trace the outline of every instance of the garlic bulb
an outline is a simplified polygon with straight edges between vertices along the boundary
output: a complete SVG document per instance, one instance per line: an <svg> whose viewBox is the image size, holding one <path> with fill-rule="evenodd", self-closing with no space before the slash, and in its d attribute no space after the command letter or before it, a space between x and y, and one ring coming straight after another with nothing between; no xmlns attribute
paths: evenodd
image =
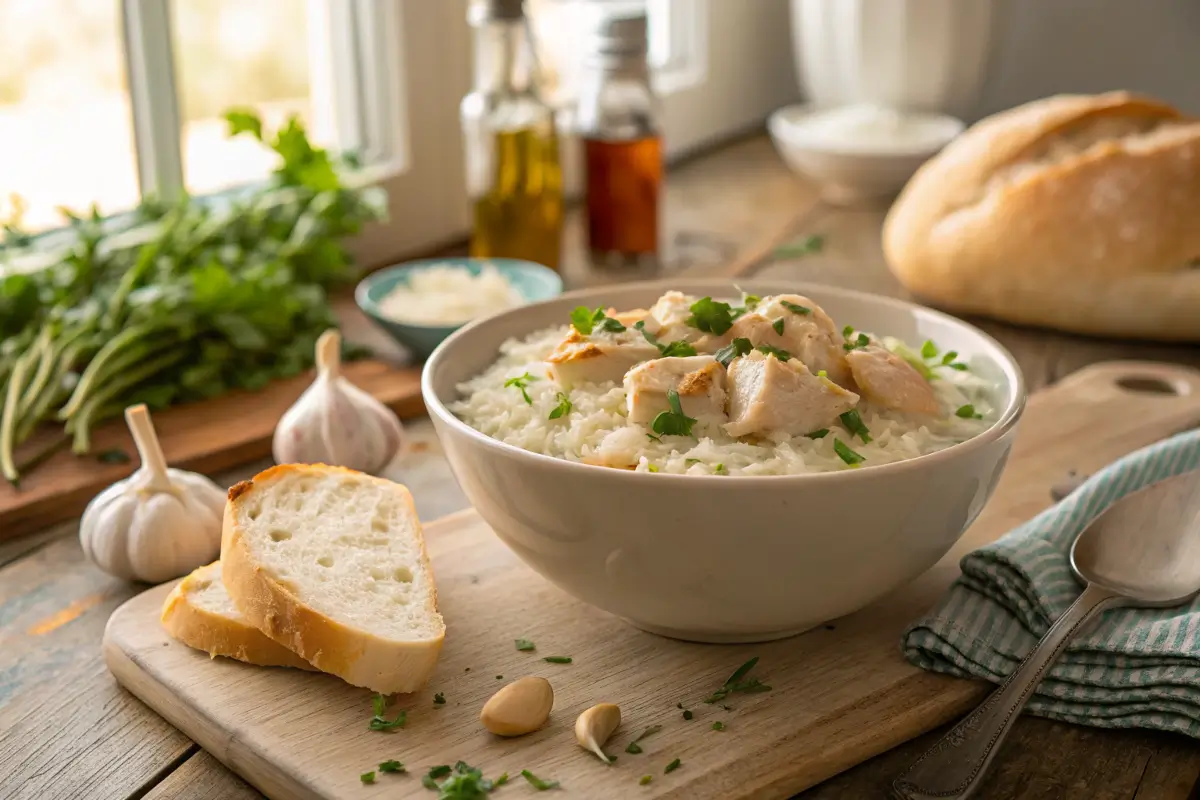
<svg viewBox="0 0 1200 800"><path fill-rule="evenodd" d="M378 473L401 451L405 434L398 419L387 407L340 375L340 334L333 329L323 333L316 345L317 376L315 381L283 416L276 427L273 440L273 454L277 463L321 463L349 468L372 474Z"/></svg>
<svg viewBox="0 0 1200 800"><path fill-rule="evenodd" d="M84 512L80 527L81 546L86 557L104 571L121 578L156 583L178 577L215 560L219 554L225 493L206 477L192 472L168 468L145 404L126 408L125 416L141 460L141 466L133 475L114 484L93 498Z"/></svg>

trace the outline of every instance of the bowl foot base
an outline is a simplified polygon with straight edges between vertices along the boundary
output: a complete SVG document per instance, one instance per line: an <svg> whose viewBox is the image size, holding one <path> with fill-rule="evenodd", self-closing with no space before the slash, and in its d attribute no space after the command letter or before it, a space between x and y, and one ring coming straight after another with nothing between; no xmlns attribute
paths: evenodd
<svg viewBox="0 0 1200 800"><path fill-rule="evenodd" d="M819 625L818 623L802 628L774 631L747 633L733 633L701 632L650 625L631 620L625 618L626 622L643 631L668 638L697 643L718 644L737 644L764 643L789 638L805 632Z"/></svg>

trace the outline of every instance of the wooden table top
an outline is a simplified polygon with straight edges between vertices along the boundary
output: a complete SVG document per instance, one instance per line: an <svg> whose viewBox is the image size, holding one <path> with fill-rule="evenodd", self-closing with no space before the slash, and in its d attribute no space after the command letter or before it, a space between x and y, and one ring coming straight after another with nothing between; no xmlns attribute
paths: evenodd
<svg viewBox="0 0 1200 800"><path fill-rule="evenodd" d="M116 684L102 663L99 643L111 610L144 588L113 579L88 564L80 551L76 521L0 544L0 798L150 800L247 800L261 795ZM883 211L831 209L783 167L766 138L758 135L696 159L672 171L667 194L668 246L665 274L742 275L832 283L888 295L906 296L885 267L879 242ZM1023 716L999 756L990 783L978 800L1197 800L1200 796L1200 744L1182 737L1142 731L1103 731ZM1021 363L1031 392L1089 363L1123 357L1200 364L1200 348L1094 340L973 320L1007 346ZM411 486L422 519L430 520L466 507L426 419L409 426L418 450L390 476ZM855 800L885 796L891 780L941 734L936 731L867 762L801 795L802 800ZM632 275L591 270L584 255L582 226L576 223L567 230L565 277L572 286L628 280ZM813 234L824 236L824 251L801 258L776 258L776 247ZM253 474L266 464L257 463L214 477L225 486ZM350 337L370 338L364 319L348 320Z"/></svg>

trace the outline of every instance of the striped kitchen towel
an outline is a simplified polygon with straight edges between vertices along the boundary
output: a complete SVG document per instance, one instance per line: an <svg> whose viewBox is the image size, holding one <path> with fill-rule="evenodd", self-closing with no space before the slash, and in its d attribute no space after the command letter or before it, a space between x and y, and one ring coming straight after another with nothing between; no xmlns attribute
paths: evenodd
<svg viewBox="0 0 1200 800"><path fill-rule="evenodd" d="M962 574L933 612L907 630L902 643L907 660L922 668L963 677L971 676L999 683L1010 674L1082 590L1070 571L1068 553L1075 536L1099 513L1118 498L1160 479L1200 468L1200 430L1182 434L1136 452L1098 472L1057 505L989 545L967 555L961 562ZM1098 625L1074 641L1039 687L1027 707L1031 713L1068 722L1103 727L1161 729L1200 738L1200 603L1200 599L1187 606L1165 610L1121 609L1107 612Z"/></svg>

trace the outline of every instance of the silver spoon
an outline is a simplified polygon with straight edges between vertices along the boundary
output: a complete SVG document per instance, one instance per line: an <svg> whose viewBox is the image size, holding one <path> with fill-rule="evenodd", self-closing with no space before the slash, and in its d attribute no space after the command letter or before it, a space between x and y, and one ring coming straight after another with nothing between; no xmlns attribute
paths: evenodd
<svg viewBox="0 0 1200 800"><path fill-rule="evenodd" d="M957 800L968 797L983 784L983 777L1003 741L1037 685L1070 642L1105 610L1122 607L1170 607L1180 605L1200 594L1200 469L1154 483L1120 499L1089 524L1077 537L1069 554L1073 573L1086 586L1082 594L1058 620L1006 681L893 783L893 794L902 800Z"/></svg>

